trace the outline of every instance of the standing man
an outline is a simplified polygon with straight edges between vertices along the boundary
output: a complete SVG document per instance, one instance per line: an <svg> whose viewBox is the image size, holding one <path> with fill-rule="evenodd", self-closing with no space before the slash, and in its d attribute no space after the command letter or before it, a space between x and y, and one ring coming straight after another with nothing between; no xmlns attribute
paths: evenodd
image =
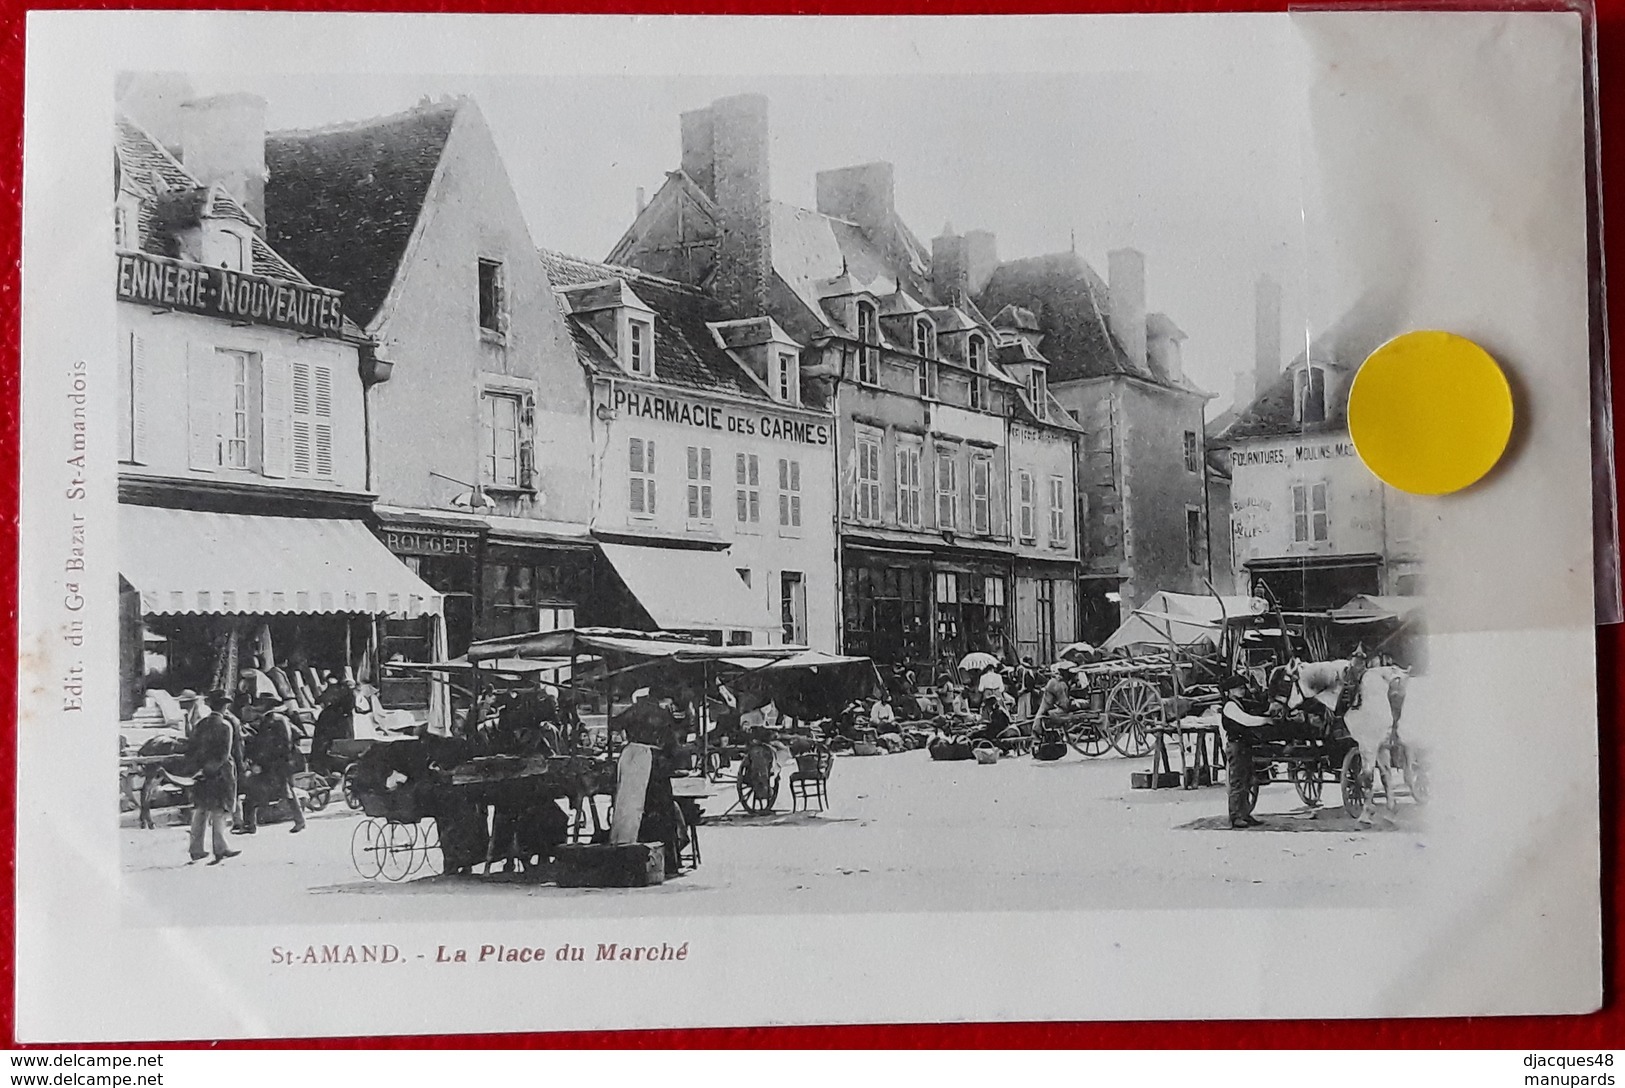
<svg viewBox="0 0 1625 1088"><path fill-rule="evenodd" d="M1252 815L1253 798L1255 731L1272 723L1267 696L1258 690L1246 674L1236 673L1226 678L1221 687L1224 701L1221 712L1221 722L1226 744L1227 796L1229 824L1232 829L1243 829L1259 825L1261 821Z"/></svg>
<svg viewBox="0 0 1625 1088"><path fill-rule="evenodd" d="M1007 694L1007 685L998 665L989 665L982 672L977 682L978 708L992 699L1002 705Z"/></svg>
<svg viewBox="0 0 1625 1088"><path fill-rule="evenodd" d="M262 797L284 801L291 812L293 821L292 834L305 830L306 819L293 787L297 738L289 713L291 700L261 716L255 738L255 761L260 765L260 788L247 794L245 799L243 832L250 835L257 831L259 802Z"/></svg>
<svg viewBox="0 0 1625 1088"><path fill-rule="evenodd" d="M230 701L224 692L216 691L210 694L207 701L211 712L197 723L192 735L189 753L196 775L192 796L193 808L190 830L190 858L194 863L205 858L205 830L212 832L213 865L241 852L228 848L226 837L226 817L234 808L237 800L238 760L240 749L240 734L223 713Z"/></svg>

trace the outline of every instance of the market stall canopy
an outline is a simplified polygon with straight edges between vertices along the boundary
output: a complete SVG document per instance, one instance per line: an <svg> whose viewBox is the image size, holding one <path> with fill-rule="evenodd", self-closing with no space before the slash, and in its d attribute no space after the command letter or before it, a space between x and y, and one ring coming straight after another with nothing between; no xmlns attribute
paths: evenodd
<svg viewBox="0 0 1625 1088"><path fill-rule="evenodd" d="M739 577L733 560L724 552L600 543L600 549L626 586L656 625L669 629L716 628L758 630L778 628L778 622Z"/></svg>
<svg viewBox="0 0 1625 1088"><path fill-rule="evenodd" d="M1420 618L1424 601L1419 597L1385 596L1361 594L1356 596L1339 608L1329 613L1330 618L1341 623L1375 623L1395 621L1406 622Z"/></svg>
<svg viewBox="0 0 1625 1088"><path fill-rule="evenodd" d="M348 613L415 616L442 613L443 598L399 561L360 521L234 514L120 504L119 511L120 573L140 594L143 614L305 614Z"/></svg>
<svg viewBox="0 0 1625 1088"><path fill-rule="evenodd" d="M510 658L562 658L567 662L571 657L581 655L617 656L648 659L669 658L682 661L745 659L757 662L766 662L792 656L806 649L798 646L715 646L695 641L689 637L658 632L643 632L614 628L573 628L508 636L474 643L468 650L468 660L481 663Z"/></svg>
<svg viewBox="0 0 1625 1088"><path fill-rule="evenodd" d="M1140 645L1167 646L1171 640L1178 647L1217 642L1219 627L1227 619L1262 614L1267 608L1267 603L1260 598L1241 596L1220 597L1158 592L1131 615L1102 645L1102 649L1111 650Z"/></svg>
<svg viewBox="0 0 1625 1088"><path fill-rule="evenodd" d="M486 671L517 676L524 676L557 671L570 668L573 663L569 657L557 658L500 658L483 661L479 666ZM464 656L446 661L432 662L386 662L384 666L386 670L408 673L436 673L459 674L470 672L476 666ZM597 658L590 656L576 658L575 664L593 663Z"/></svg>

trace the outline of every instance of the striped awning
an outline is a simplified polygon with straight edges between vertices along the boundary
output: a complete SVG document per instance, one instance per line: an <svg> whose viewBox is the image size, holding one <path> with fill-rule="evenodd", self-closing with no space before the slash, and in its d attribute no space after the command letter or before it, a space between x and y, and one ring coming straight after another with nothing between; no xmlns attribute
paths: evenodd
<svg viewBox="0 0 1625 1088"><path fill-rule="evenodd" d="M300 614L345 613L415 616L441 613L444 598L413 573L359 521L232 514L120 504L119 511L120 573L140 594L143 614Z"/></svg>

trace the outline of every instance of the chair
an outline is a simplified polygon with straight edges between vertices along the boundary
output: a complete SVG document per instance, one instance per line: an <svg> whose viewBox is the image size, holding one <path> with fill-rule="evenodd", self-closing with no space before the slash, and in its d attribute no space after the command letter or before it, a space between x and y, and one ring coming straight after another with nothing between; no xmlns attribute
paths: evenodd
<svg viewBox="0 0 1625 1088"><path fill-rule="evenodd" d="M798 801L802 807L810 811L812 802L816 801L819 811L824 811L828 805L827 782L832 769L834 754L827 745L819 744L812 750L797 757L798 770L789 777L793 813L797 809Z"/></svg>

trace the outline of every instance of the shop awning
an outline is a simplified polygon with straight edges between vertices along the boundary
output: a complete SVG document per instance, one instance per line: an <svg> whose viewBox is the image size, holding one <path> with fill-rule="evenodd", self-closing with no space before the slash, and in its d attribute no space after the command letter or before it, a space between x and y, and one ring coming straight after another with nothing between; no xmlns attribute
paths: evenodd
<svg viewBox="0 0 1625 1088"><path fill-rule="evenodd" d="M143 614L287 614L354 613L416 616L441 613L443 599L390 552L361 522L349 520L277 517L119 505L120 572L140 594Z"/></svg>
<svg viewBox="0 0 1625 1088"><path fill-rule="evenodd" d="M602 543L598 546L627 587L656 624L667 630L716 629L765 630L778 626L766 606L741 579L730 556L721 552Z"/></svg>

